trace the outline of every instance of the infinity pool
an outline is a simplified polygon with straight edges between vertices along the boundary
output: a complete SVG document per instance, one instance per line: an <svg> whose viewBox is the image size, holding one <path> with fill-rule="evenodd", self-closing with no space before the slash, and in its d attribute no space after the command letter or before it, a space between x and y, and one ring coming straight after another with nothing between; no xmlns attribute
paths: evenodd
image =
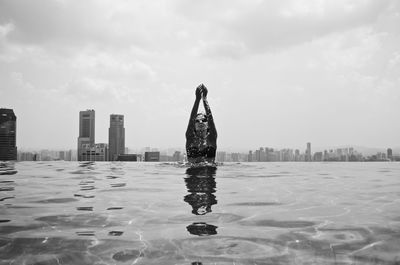
<svg viewBox="0 0 400 265"><path fill-rule="evenodd" d="M63 162L20 162L0 167L0 264L163 264L400 264L400 163L226 163L216 168L190 169L176 164L156 163L123 163L99 162L93 163Z"/></svg>

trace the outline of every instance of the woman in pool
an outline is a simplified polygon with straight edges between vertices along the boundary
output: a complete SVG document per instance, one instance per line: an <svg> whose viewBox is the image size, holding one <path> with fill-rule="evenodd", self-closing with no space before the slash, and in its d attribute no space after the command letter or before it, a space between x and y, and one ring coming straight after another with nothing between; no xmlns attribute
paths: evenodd
<svg viewBox="0 0 400 265"><path fill-rule="evenodd" d="M208 89L202 84L196 88L196 98L191 113L186 134L186 149L188 162L192 164L205 163L214 163L216 154L217 144L217 133L211 111L207 99ZM201 98L206 112L207 113L197 113Z"/></svg>

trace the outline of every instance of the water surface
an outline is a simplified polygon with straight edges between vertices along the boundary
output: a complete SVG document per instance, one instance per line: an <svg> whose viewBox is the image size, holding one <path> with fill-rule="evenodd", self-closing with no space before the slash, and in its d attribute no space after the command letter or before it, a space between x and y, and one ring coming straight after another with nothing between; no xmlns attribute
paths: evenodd
<svg viewBox="0 0 400 265"><path fill-rule="evenodd" d="M0 264L217 264L400 264L400 163L227 163L214 169L189 170L174 164L157 163L59 162L20 162L7 169L0 169Z"/></svg>

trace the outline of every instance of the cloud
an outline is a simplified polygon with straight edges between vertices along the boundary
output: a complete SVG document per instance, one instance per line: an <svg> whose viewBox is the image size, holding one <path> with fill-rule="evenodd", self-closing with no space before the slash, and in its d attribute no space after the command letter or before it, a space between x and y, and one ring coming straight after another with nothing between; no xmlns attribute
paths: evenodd
<svg viewBox="0 0 400 265"><path fill-rule="evenodd" d="M87 45L96 45L99 47L116 47L126 49L132 46L136 46L145 47L151 43L147 35L146 29L147 21L152 28L151 15L147 19L145 16L152 13L143 12L140 1L127 5L125 2L99 1L90 0L81 2L69 1L37 0L39 1L14 1L6 0L0 2L0 23L11 23L15 25L15 29L10 35L10 39L15 42L22 44L35 45L44 45L56 49L80 47Z"/></svg>
<svg viewBox="0 0 400 265"><path fill-rule="evenodd" d="M69 63L73 68L93 74L97 75L123 78L134 79L137 81L151 81L155 80L157 75L154 69L148 64L134 57L134 54L129 53L107 52L90 49L87 49L77 53L76 55L70 59Z"/></svg>
<svg viewBox="0 0 400 265"><path fill-rule="evenodd" d="M10 76L11 76L11 80L15 83L15 87L24 91L24 93L31 92L36 89L31 83L25 80L23 74L19 72L12 72Z"/></svg>
<svg viewBox="0 0 400 265"><path fill-rule="evenodd" d="M374 23L379 17L385 15L389 12L396 12L392 1L388 0L378 1L349 1L345 0L337 1L306 0L266 1L257 0L249 1L242 0L226 1L190 1L177 1L177 11L202 32L205 41L212 43L241 43L249 53L261 53L279 50L323 37L336 32L342 32ZM227 56L231 56L228 51ZM216 52L217 56L221 54Z"/></svg>
<svg viewBox="0 0 400 265"><path fill-rule="evenodd" d="M376 20L379 15L388 6L388 1L361 1L354 2L351 8L350 2L312 1L294 2L296 1L285 1L272 7L265 2L261 2L258 6L240 13L234 20L228 21L227 28L231 33L233 37L243 40L250 49L259 52L277 49L294 45L320 38L335 32L340 32L366 25Z"/></svg>
<svg viewBox="0 0 400 265"><path fill-rule="evenodd" d="M59 90L62 94L66 95L72 99L72 100L76 99L82 102L100 102L123 101L130 101L131 97L126 87L121 87L110 81L105 79L89 77L83 77L68 82L62 86Z"/></svg>
<svg viewBox="0 0 400 265"><path fill-rule="evenodd" d="M247 53L245 45L243 43L231 41L201 41L199 45L194 50L196 55L202 57L204 56L214 58L223 57L221 58L239 59L243 57Z"/></svg>
<svg viewBox="0 0 400 265"><path fill-rule="evenodd" d="M391 69L395 68L400 67L400 51L395 51L393 54L391 59L389 60L388 65L390 69Z"/></svg>
<svg viewBox="0 0 400 265"><path fill-rule="evenodd" d="M4 23L6 24L0 25L0 39L2 40L7 37L7 35L15 29L15 26L11 23Z"/></svg>
<svg viewBox="0 0 400 265"><path fill-rule="evenodd" d="M21 44L46 46L47 50L59 53L69 51L73 53L88 46L100 50L126 50L135 47L146 51L179 52L189 49L196 51L198 55L219 59L224 58L241 58L245 55L268 52L293 46L334 33L367 25L374 22L379 16L397 12L398 8L391 0L373 1L356 1L340 0L336 1L306 0L265 1L259 0L239 0L203 1L185 0L163 1L135 1L131 2L104 0L98 1L90 0L81 2L44 0L32 1L21 1L3 0L0 5L0 25L13 25L13 30L6 32L11 41Z"/></svg>
<svg viewBox="0 0 400 265"><path fill-rule="evenodd" d="M10 48L7 44L7 40L8 36L15 28L15 26L11 23L5 23L4 25L0 24L0 61L9 62L11 62L15 60L15 58L12 54L11 56Z"/></svg>

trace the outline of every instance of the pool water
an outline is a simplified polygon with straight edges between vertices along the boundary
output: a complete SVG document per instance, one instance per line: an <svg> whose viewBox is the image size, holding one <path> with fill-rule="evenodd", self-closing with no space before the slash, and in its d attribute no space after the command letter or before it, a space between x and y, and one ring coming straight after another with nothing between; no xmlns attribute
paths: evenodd
<svg viewBox="0 0 400 265"><path fill-rule="evenodd" d="M2 164L0 171L0 264L198 264L400 264L400 163L226 163L215 168L190 169L173 163L49 162L19 162L14 164Z"/></svg>

